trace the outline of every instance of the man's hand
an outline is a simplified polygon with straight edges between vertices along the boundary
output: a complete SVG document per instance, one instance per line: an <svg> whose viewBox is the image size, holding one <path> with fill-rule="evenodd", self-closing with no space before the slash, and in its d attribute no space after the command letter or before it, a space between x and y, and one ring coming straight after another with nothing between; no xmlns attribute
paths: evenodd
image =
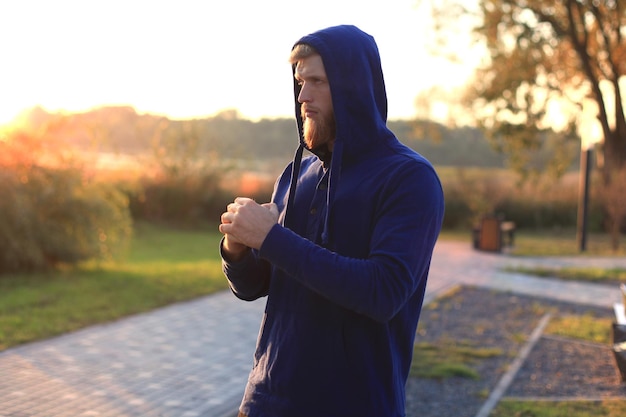
<svg viewBox="0 0 626 417"><path fill-rule="evenodd" d="M229 253L235 255L242 252L244 246L256 249L260 248L270 230L278 221L279 214L276 205L272 203L260 205L250 198L237 197L235 201L227 206L227 211L222 214L219 229L220 232L226 235L226 239L224 247Z"/></svg>

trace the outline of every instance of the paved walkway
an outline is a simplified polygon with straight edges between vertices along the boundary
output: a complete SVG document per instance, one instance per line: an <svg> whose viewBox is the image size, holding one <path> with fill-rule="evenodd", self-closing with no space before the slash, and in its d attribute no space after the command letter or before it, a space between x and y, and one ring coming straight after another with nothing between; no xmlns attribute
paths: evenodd
<svg viewBox="0 0 626 417"><path fill-rule="evenodd" d="M171 306L104 325L94 326L73 333L0 352L0 417L76 417L80 416L117 417L231 417L237 408L246 380L264 306L264 300L247 303L238 300L227 291L207 297ZM427 302L445 290L459 284L467 284L547 297L579 303L609 307L622 299L618 287L595 284L568 283L503 272L503 266L527 265L563 266L570 265L626 266L626 259L577 257L573 258L516 258L501 254L493 254L474 251L466 243L440 242L435 250L427 292Z"/></svg>

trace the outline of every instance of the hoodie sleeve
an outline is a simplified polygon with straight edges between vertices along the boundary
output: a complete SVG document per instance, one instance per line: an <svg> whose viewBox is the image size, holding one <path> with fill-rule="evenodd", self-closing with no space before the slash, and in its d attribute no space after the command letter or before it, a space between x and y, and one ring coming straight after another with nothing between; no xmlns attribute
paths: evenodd
<svg viewBox="0 0 626 417"><path fill-rule="evenodd" d="M364 259L344 256L324 248L279 225L274 226L266 238L259 252L260 256L306 286L339 305L382 322L390 320L399 311L420 285L425 285L433 249L440 229L443 215L443 193L435 173L427 169L419 169L399 179L393 191L380 200L385 202L378 208L371 225L369 251Z"/></svg>
<svg viewBox="0 0 626 417"><path fill-rule="evenodd" d="M270 266L266 261L259 259L256 251L252 250L242 260L235 262L228 262L223 250L223 238L220 244L220 254L222 258L222 270L227 278L232 292L239 298L246 301L252 301L264 296L268 293L270 278Z"/></svg>

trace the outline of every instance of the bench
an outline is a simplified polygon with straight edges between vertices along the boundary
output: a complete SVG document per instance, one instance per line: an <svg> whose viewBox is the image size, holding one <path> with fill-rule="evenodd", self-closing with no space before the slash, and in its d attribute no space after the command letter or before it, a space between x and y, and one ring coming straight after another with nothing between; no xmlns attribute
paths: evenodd
<svg viewBox="0 0 626 417"><path fill-rule="evenodd" d="M626 312L624 304L620 303L615 303L613 307L614 307L614 311L616 318L616 323L619 325L625 325L626 327Z"/></svg>
<svg viewBox="0 0 626 417"><path fill-rule="evenodd" d="M616 320L613 326L613 352L616 364L618 368L622 382L626 381L626 312L624 304L620 303L613 304Z"/></svg>
<svg viewBox="0 0 626 417"><path fill-rule="evenodd" d="M500 228L502 235L502 240L503 246L508 247L512 247L514 244L514 235L516 227L515 223L511 221L502 221Z"/></svg>

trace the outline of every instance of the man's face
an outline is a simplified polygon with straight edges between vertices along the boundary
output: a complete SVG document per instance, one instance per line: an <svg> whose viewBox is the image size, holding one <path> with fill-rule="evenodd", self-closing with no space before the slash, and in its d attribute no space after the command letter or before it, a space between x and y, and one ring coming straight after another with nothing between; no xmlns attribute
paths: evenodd
<svg viewBox="0 0 626 417"><path fill-rule="evenodd" d="M302 88L297 100L301 105L301 113L304 124L304 140L310 150L326 144L331 151L335 136L335 121L330 87L321 56L316 54L297 62L294 76Z"/></svg>

